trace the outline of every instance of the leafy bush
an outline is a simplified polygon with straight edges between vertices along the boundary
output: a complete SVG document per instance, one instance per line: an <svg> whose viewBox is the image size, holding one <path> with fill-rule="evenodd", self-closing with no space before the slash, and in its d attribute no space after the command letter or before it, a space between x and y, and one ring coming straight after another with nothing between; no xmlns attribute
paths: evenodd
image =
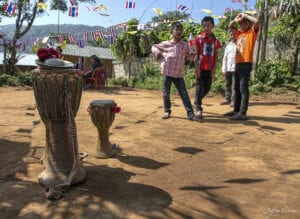
<svg viewBox="0 0 300 219"><path fill-rule="evenodd" d="M18 78L19 82L21 85L25 85L32 86L32 74L29 72L21 72L17 74L16 77Z"/></svg>
<svg viewBox="0 0 300 219"><path fill-rule="evenodd" d="M20 83L17 77L6 74L2 74L1 76L0 74L0 86L19 86L20 84Z"/></svg>
<svg viewBox="0 0 300 219"><path fill-rule="evenodd" d="M32 74L29 72L21 72L19 73L18 73L14 76L6 74L4 74L0 75L0 86L23 86L27 85L28 86L32 86Z"/></svg>
<svg viewBox="0 0 300 219"><path fill-rule="evenodd" d="M291 83L292 78L290 73L286 62L282 60L278 60L277 59L273 60L269 60L262 63L257 66L257 69L255 73L255 77L253 81L251 83L251 90L255 93L267 92L272 90L274 88L282 86L286 83Z"/></svg>
<svg viewBox="0 0 300 219"><path fill-rule="evenodd" d="M126 78L119 77L121 78L116 78L108 79L108 86L119 86L128 87L128 83Z"/></svg>

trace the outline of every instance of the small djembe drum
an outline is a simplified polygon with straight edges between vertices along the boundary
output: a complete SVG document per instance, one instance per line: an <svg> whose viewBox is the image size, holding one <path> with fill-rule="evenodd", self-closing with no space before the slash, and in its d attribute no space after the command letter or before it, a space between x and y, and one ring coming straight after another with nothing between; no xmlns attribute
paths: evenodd
<svg viewBox="0 0 300 219"><path fill-rule="evenodd" d="M84 169L79 165L77 135L76 125L74 119L77 113L80 103L82 92L83 79L81 71L77 69L65 68L39 68L32 71L33 77L33 89L38 111L42 120L45 124L46 136L46 146L43 160L43 164L45 168L43 172L38 175L38 180L41 185L48 188L63 184L68 186L81 182L85 179L86 173Z"/></svg>
<svg viewBox="0 0 300 219"><path fill-rule="evenodd" d="M121 112L120 111L120 107L117 107L117 104L112 100L95 100L90 103L88 110L90 114L91 119L94 125L97 127L98 131L98 137L96 149L94 153L94 156L98 158L109 158L115 155L116 152L112 149L109 139L109 129L113 122L115 118L115 113Z"/></svg>

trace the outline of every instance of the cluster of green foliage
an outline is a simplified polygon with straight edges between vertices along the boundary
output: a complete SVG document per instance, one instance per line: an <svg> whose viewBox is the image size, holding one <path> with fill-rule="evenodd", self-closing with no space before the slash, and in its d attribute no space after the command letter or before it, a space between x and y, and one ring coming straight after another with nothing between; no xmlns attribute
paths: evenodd
<svg viewBox="0 0 300 219"><path fill-rule="evenodd" d="M265 62L258 65L255 74L254 80L251 81L251 86L250 88L253 93L258 94L259 94L272 91L280 87L286 87L290 89L295 91L300 92L300 85L299 76L292 76L291 71L290 73L287 61L279 59L274 59L276 60L271 60L265 61Z"/></svg>
<svg viewBox="0 0 300 219"><path fill-rule="evenodd" d="M29 72L20 72L13 76L8 74L1 74L0 77L0 86L32 86L32 74Z"/></svg>

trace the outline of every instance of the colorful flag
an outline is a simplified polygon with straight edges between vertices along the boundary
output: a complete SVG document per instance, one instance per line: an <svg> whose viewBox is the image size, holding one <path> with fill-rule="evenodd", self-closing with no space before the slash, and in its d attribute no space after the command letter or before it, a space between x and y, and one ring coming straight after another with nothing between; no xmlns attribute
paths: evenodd
<svg viewBox="0 0 300 219"><path fill-rule="evenodd" d="M69 41L70 42L72 43L75 42L74 36L73 35L69 35L67 36Z"/></svg>
<svg viewBox="0 0 300 219"><path fill-rule="evenodd" d="M159 15L162 16L163 14L161 10L162 9L157 8L153 8L151 9Z"/></svg>
<svg viewBox="0 0 300 219"><path fill-rule="evenodd" d="M80 48L84 48L84 40L83 39L79 39L78 42L79 49Z"/></svg>
<svg viewBox="0 0 300 219"><path fill-rule="evenodd" d="M117 35L117 31L116 28L112 27L111 29L110 27L110 34L114 37L118 36Z"/></svg>
<svg viewBox="0 0 300 219"><path fill-rule="evenodd" d="M91 39L95 41L97 36L97 33L93 31L90 32L91 38Z"/></svg>
<svg viewBox="0 0 300 219"><path fill-rule="evenodd" d="M45 10L47 8L47 4L40 2L38 4L37 2L37 7L42 10Z"/></svg>
<svg viewBox="0 0 300 219"><path fill-rule="evenodd" d="M48 43L50 47L53 47L54 45L54 41L49 41L49 43Z"/></svg>
<svg viewBox="0 0 300 219"><path fill-rule="evenodd" d="M58 41L62 43L64 40L64 36L63 35L59 35L58 37Z"/></svg>
<svg viewBox="0 0 300 219"><path fill-rule="evenodd" d="M137 26L137 30L145 30L146 29L146 25L144 24L140 24Z"/></svg>
<svg viewBox="0 0 300 219"><path fill-rule="evenodd" d="M93 11L97 12L101 10L107 10L107 7L101 4L96 6L91 7L87 7L88 11Z"/></svg>
<svg viewBox="0 0 300 219"><path fill-rule="evenodd" d="M78 6L78 0L69 0L71 6L76 6L74 5Z"/></svg>
<svg viewBox="0 0 300 219"><path fill-rule="evenodd" d="M235 11L230 7L226 8L224 11L225 13L229 13Z"/></svg>
<svg viewBox="0 0 300 219"><path fill-rule="evenodd" d="M84 32L83 34L83 38L86 42L87 41L89 40L89 36L88 32Z"/></svg>
<svg viewBox="0 0 300 219"><path fill-rule="evenodd" d="M178 8L179 11L184 12L188 11L190 9L188 8L187 7L183 5L179 5Z"/></svg>
<svg viewBox="0 0 300 219"><path fill-rule="evenodd" d="M210 15L212 15L212 11L208 9L202 9L200 10Z"/></svg>
<svg viewBox="0 0 300 219"><path fill-rule="evenodd" d="M114 44L114 36L110 35L109 38L109 40L110 44Z"/></svg>
<svg viewBox="0 0 300 219"><path fill-rule="evenodd" d="M105 31L101 30L96 31L98 32L98 35L101 39L104 38L104 32Z"/></svg>
<svg viewBox="0 0 300 219"><path fill-rule="evenodd" d="M70 6L69 9L69 16L73 17L77 17L78 15L78 6Z"/></svg>
<svg viewBox="0 0 300 219"><path fill-rule="evenodd" d="M126 1L126 3L125 7L128 9L132 8L133 10L135 7L136 6L134 1Z"/></svg>
<svg viewBox="0 0 300 219"><path fill-rule="evenodd" d="M16 6L16 2L9 2L8 7L7 5L6 11L7 13L13 15L15 12Z"/></svg>
<svg viewBox="0 0 300 219"><path fill-rule="evenodd" d="M150 27L157 27L158 25L158 23L156 22L152 22L150 25Z"/></svg>

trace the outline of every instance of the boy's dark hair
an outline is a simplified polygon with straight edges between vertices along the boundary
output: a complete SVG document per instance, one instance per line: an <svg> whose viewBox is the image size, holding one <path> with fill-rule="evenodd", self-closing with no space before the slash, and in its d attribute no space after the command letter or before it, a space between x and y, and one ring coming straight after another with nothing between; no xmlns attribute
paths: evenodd
<svg viewBox="0 0 300 219"><path fill-rule="evenodd" d="M202 19L201 24L202 26L203 24L203 22L206 21L210 21L214 26L214 19L210 16L206 16Z"/></svg>
<svg viewBox="0 0 300 219"><path fill-rule="evenodd" d="M175 21L177 22L173 22L171 25L170 30L171 33L176 27L180 27L183 28L183 26L179 21Z"/></svg>

